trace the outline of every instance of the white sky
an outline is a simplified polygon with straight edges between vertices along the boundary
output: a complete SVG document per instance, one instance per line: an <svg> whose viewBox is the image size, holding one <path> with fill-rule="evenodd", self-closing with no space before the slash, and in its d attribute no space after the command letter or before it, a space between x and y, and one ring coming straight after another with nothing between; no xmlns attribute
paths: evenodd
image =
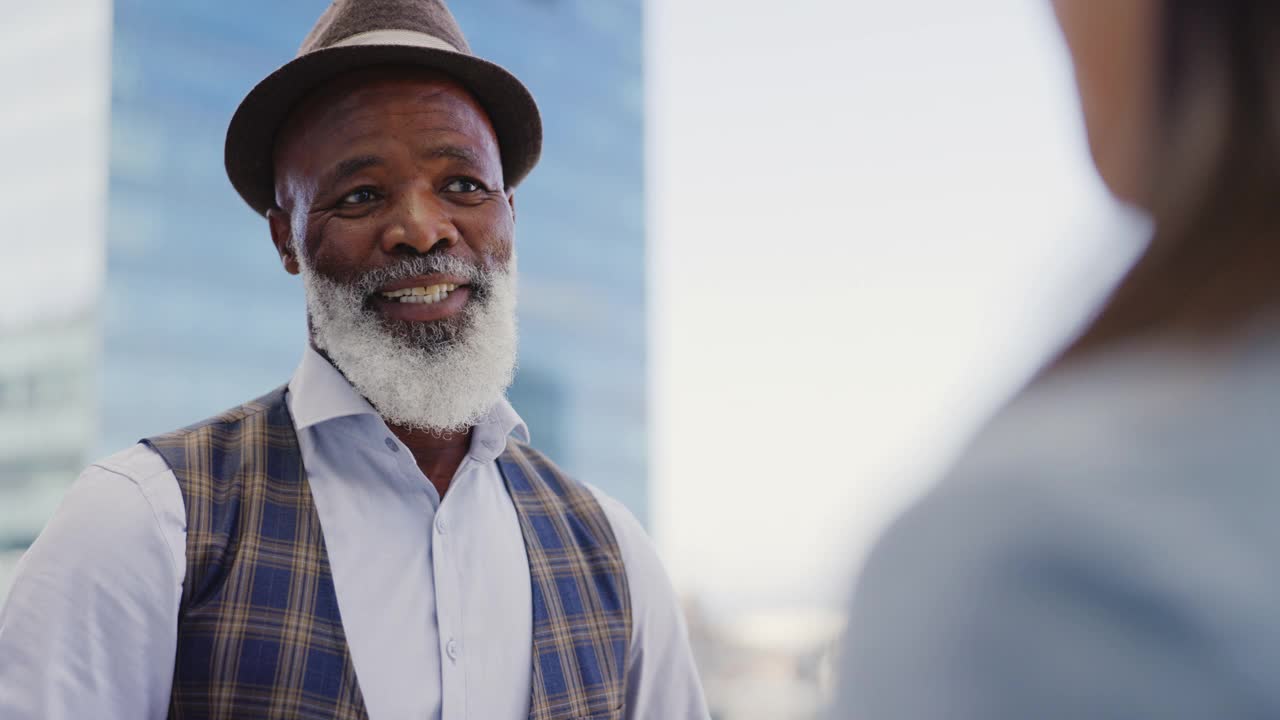
<svg viewBox="0 0 1280 720"><path fill-rule="evenodd" d="M5 220L0 243L0 329L88 307L100 293L105 236L110 50L110 3L106 0L42 0L41 2L5 3L5 21L0 24L0 67L6 70L4 109L0 111L0 182L0 214Z"/></svg>
<svg viewBox="0 0 1280 720"><path fill-rule="evenodd" d="M933 480L980 422L1082 320L1137 249L1141 223L1111 203L1089 164L1068 61L1046 0L787 0L650 0L648 36L651 325L656 536L678 587L730 611L837 605L873 535L901 506Z"/></svg>

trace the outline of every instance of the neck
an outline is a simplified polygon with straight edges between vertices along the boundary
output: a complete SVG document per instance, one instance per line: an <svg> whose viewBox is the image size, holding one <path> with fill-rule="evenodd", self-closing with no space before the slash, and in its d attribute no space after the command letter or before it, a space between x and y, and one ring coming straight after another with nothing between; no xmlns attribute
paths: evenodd
<svg viewBox="0 0 1280 720"><path fill-rule="evenodd" d="M411 451L419 468L435 487L443 498L458 468L469 450L472 430L468 429L462 432L448 433L409 428L399 425L388 423L389 428Z"/></svg>
<svg viewBox="0 0 1280 720"><path fill-rule="evenodd" d="M384 419L388 427L411 451L419 468L435 487L443 498L459 466L469 450L472 430L447 433L411 428ZM311 347L341 373L341 371L325 351L316 344L313 331L310 336Z"/></svg>

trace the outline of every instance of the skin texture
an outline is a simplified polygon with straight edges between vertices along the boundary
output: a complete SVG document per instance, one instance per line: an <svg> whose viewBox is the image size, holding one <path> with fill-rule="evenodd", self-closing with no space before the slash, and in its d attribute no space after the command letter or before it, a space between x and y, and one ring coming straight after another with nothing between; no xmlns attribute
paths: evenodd
<svg viewBox="0 0 1280 720"><path fill-rule="evenodd" d="M344 284L368 271L393 265L411 255L440 253L489 268L505 266L512 256L515 217L513 192L505 190L498 144L491 123L480 105L462 86L439 74L413 68L378 68L344 75L315 92L299 105L278 136L274 159L277 207L267 213L272 238L287 273L298 274L300 270L294 248L299 246L316 272ZM419 466L443 496L469 447L470 432L443 437L394 425L388 426L414 454ZM438 306L398 305L371 298L371 306L392 321L429 322L462 311L471 296L461 288ZM428 285L451 280L434 274L408 285Z"/></svg>
<svg viewBox="0 0 1280 720"><path fill-rule="evenodd" d="M1093 160L1102 178L1112 193L1121 200L1150 210L1150 159L1156 107L1159 28L1159 0L1053 0L1053 5L1072 56Z"/></svg>

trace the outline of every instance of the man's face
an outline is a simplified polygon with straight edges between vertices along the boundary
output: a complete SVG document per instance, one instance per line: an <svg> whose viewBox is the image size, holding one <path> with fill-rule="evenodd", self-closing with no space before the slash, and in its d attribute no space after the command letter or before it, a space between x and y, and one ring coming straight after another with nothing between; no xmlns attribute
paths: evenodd
<svg viewBox="0 0 1280 720"><path fill-rule="evenodd" d="M372 271L393 267L410 257L440 254L486 270L505 267L511 256L514 225L512 195L505 191L497 140L486 114L467 91L449 79L423 71L387 68L347 75L305 100L282 131L275 155L277 203L283 211L269 214L273 236L290 272L299 272L291 253L305 253L303 260L318 273L339 283L355 283ZM459 316L476 293L465 278L446 272L429 272L423 275L393 280L369 290L368 307L392 324L434 323Z"/></svg>
<svg viewBox="0 0 1280 720"><path fill-rule="evenodd" d="M304 275L312 341L389 422L407 427L459 431L479 421L510 384L515 362L515 303L512 195L504 190L498 145L488 118L470 94L450 80L418 70L379 69L345 76L304 100L282 131L274 154L278 208L268 213L273 239L288 271Z"/></svg>

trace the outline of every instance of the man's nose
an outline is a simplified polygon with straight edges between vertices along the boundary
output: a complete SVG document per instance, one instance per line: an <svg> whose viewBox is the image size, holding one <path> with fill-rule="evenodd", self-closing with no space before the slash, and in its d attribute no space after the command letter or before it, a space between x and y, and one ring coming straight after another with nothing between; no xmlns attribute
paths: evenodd
<svg viewBox="0 0 1280 720"><path fill-rule="evenodd" d="M428 185L424 184L406 193L402 198L400 211L392 222L386 227L381 238L383 251L389 254L404 253L425 254L433 250L445 250L459 243L461 239L459 231L453 220L450 206Z"/></svg>

